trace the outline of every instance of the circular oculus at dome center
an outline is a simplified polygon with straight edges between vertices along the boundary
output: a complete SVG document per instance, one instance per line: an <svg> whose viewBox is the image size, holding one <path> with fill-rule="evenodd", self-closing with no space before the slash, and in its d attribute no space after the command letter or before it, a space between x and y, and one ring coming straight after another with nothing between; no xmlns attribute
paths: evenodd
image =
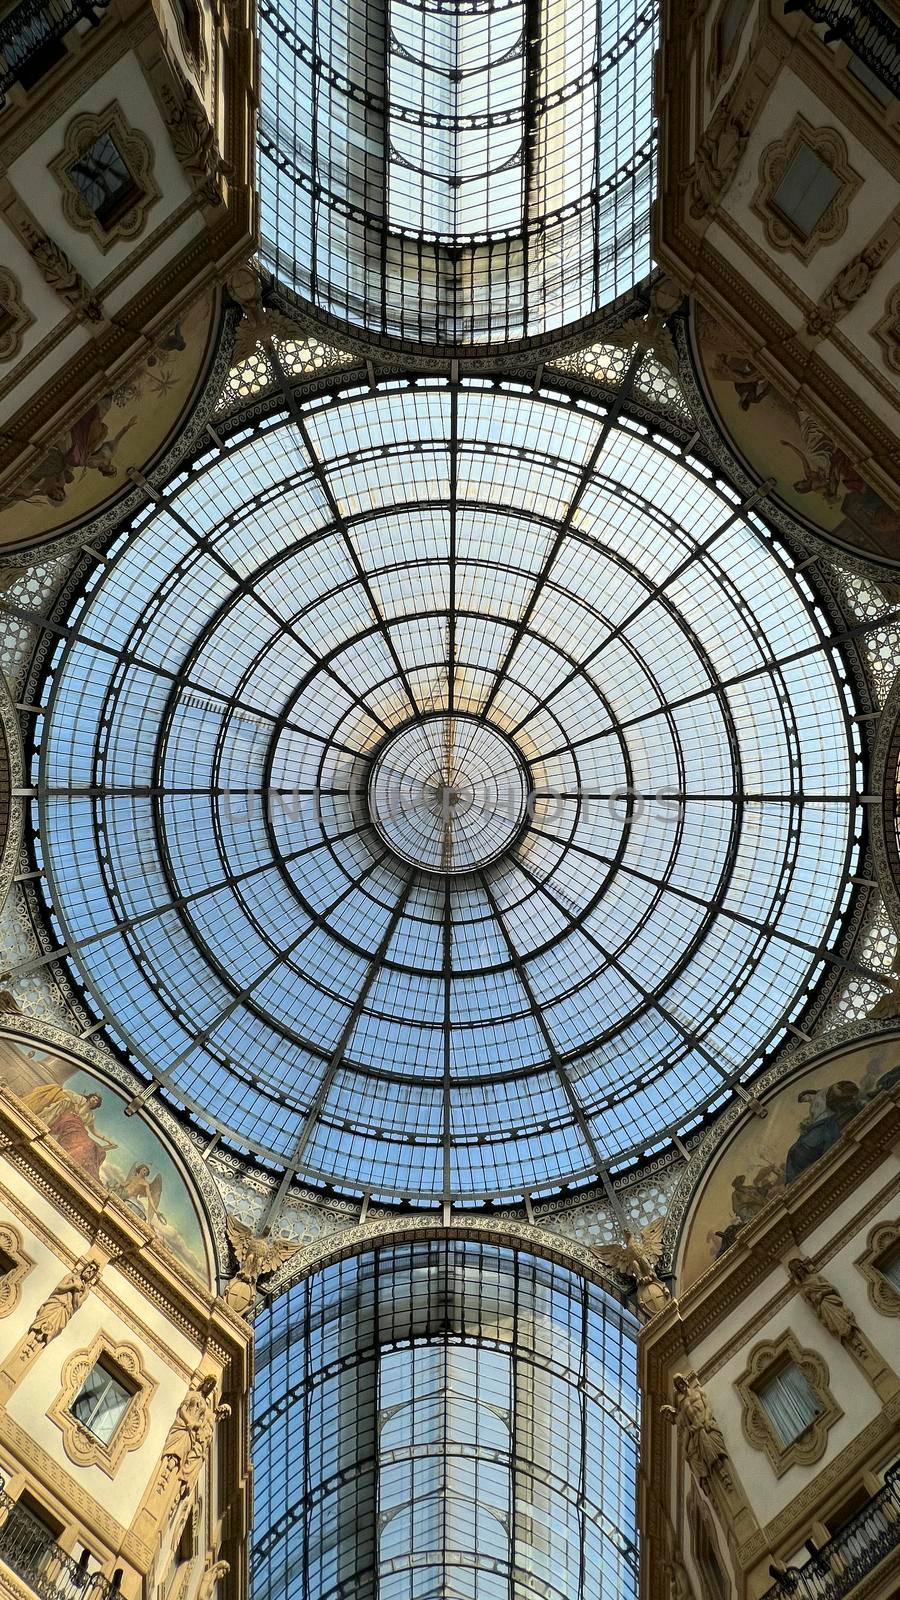
<svg viewBox="0 0 900 1600"><path fill-rule="evenodd" d="M117 1043L163 1094L229 1143L309 1182L424 1205L551 1192L662 1146L722 1103L804 1008L840 924L859 836L853 794L864 792L859 740L833 627L765 524L687 459L565 391L430 379L308 401L299 427L286 412L242 424L134 519L89 587L53 660L40 754L37 849L67 957Z"/></svg>
<svg viewBox="0 0 900 1600"><path fill-rule="evenodd" d="M387 845L403 860L425 871L456 874L486 867L513 844L527 820L529 781L524 761L505 736L473 715L444 714L431 715L398 730L374 759L368 787L369 805L374 826Z"/></svg>

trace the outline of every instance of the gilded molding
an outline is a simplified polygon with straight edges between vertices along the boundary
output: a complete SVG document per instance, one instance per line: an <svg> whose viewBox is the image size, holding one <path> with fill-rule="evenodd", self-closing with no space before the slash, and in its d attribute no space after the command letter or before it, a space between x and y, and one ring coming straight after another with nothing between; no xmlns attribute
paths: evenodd
<svg viewBox="0 0 900 1600"><path fill-rule="evenodd" d="M137 1449L143 1441L149 1425L149 1406L158 1385L144 1368L140 1351L130 1343L119 1343L100 1330L87 1349L73 1353L63 1365L60 1389L46 1415L61 1429L65 1453L75 1465L81 1467L96 1465L110 1477L114 1477L126 1453ZM74 1416L71 1406L91 1371L105 1355L135 1387L124 1414L107 1445Z"/></svg>
<svg viewBox="0 0 900 1600"><path fill-rule="evenodd" d="M775 1339L761 1342L751 1351L746 1368L734 1382L742 1403L742 1426L745 1437L753 1447L765 1453L777 1477L781 1477L792 1465L810 1466L820 1459L827 1447L829 1429L844 1414L829 1387L829 1370L819 1352L801 1347L789 1329ZM792 1362L805 1377L821 1408L814 1420L796 1437L786 1444L779 1438L760 1399L758 1391L763 1382L788 1361Z"/></svg>
<svg viewBox="0 0 900 1600"><path fill-rule="evenodd" d="M63 149L48 165L62 192L63 213L71 228L88 233L102 253L106 253L117 241L134 239L144 230L149 210L162 195L153 172L154 163L152 146L144 134L129 124L119 103L113 100L101 113L82 113L75 117L65 130ZM72 179L71 169L104 134L111 138L129 173L134 189L134 199L107 225L100 220Z"/></svg>

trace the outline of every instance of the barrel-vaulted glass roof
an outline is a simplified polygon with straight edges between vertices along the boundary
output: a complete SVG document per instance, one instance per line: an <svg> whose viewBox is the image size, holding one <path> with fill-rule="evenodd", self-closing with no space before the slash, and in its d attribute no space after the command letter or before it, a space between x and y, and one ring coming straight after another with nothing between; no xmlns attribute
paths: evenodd
<svg viewBox="0 0 900 1600"><path fill-rule="evenodd" d="M55 657L40 763L39 849L68 957L139 1070L226 1139L314 1183L425 1203L519 1196L589 1179L693 1126L801 1012L834 934L855 846L859 748L841 659L805 579L760 520L700 467L598 404L523 385L421 379L317 399L233 433L140 514L97 576Z"/></svg>
<svg viewBox="0 0 900 1600"><path fill-rule="evenodd" d="M378 335L456 347L534 337L576 322L630 291L650 270L649 218L653 179L651 82L656 0L441 0L260 0L261 87L259 157L262 261L302 300Z"/></svg>

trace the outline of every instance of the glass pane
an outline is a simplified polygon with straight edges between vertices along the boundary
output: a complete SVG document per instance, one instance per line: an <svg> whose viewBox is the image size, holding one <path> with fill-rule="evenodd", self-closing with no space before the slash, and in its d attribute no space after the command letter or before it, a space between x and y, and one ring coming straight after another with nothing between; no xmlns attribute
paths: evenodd
<svg viewBox="0 0 900 1600"><path fill-rule="evenodd" d="M773 204L805 235L810 234L841 188L841 180L821 158L805 144L801 144L772 195Z"/></svg>
<svg viewBox="0 0 900 1600"><path fill-rule="evenodd" d="M79 1422L104 1443L109 1443L127 1409L133 1394L103 1363L98 1363L91 1371L72 1405L72 1412Z"/></svg>
<svg viewBox="0 0 900 1600"><path fill-rule="evenodd" d="M794 1363L789 1363L760 1385L758 1391L760 1401L781 1443L786 1446L805 1431L822 1409L821 1403L804 1374Z"/></svg>

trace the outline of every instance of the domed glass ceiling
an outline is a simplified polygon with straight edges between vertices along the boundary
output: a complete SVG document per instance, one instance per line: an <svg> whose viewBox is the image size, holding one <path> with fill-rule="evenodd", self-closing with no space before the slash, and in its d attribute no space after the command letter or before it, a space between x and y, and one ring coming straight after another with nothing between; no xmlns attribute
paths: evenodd
<svg viewBox="0 0 900 1600"><path fill-rule="evenodd" d="M368 0L360 7L337 0L260 0L261 93L259 123L260 257L282 283L321 310L376 334L453 347L531 338L583 319L632 289L650 270L650 208L653 186L651 91L656 0L410 0Z"/></svg>
<svg viewBox="0 0 900 1600"><path fill-rule="evenodd" d="M233 1142L303 1177L379 1197L469 1201L583 1182L687 1128L751 1071L788 1016L799 1014L834 928L854 845L854 747L844 670L806 584L758 520L687 461L596 405L520 386L433 379L324 398L231 435L138 518L98 577L55 660L40 768L40 847L55 915L77 969L121 1043L164 1090Z"/></svg>

